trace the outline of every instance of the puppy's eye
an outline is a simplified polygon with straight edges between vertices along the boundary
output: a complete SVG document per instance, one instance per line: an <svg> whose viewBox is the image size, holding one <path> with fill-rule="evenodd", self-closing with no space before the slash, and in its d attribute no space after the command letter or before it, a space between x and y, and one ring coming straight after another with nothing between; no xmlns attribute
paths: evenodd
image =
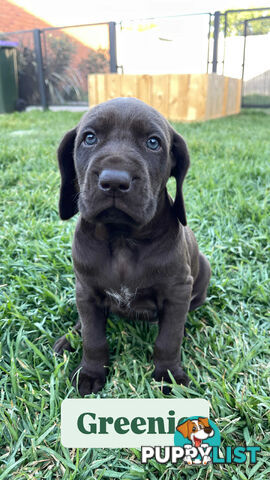
<svg viewBox="0 0 270 480"><path fill-rule="evenodd" d="M84 143L87 145L95 145L93 144L97 143L97 138L95 134L93 133L87 133L84 138Z"/></svg>
<svg viewBox="0 0 270 480"><path fill-rule="evenodd" d="M156 137L151 137L147 140L146 144L149 149L154 150L158 150L160 146L160 142L158 138Z"/></svg>
<svg viewBox="0 0 270 480"><path fill-rule="evenodd" d="M195 426L193 426L192 431L195 432L197 431L195 430L197 430Z"/></svg>

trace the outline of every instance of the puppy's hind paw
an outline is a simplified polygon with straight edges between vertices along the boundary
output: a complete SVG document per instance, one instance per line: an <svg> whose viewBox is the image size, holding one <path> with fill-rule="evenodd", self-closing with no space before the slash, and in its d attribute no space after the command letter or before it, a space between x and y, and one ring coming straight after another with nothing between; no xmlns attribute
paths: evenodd
<svg viewBox="0 0 270 480"><path fill-rule="evenodd" d="M61 337L54 343L53 348L54 352L59 355L62 355L65 349L66 350L71 352L75 351L68 340L67 340L65 335L64 335Z"/></svg>

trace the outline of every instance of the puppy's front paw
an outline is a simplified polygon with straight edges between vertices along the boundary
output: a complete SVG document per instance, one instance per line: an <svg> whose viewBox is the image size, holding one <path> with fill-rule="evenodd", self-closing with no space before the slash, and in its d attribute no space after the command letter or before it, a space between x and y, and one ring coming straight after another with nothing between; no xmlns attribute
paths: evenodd
<svg viewBox="0 0 270 480"><path fill-rule="evenodd" d="M162 367L157 364L155 370L153 374L154 379L157 381L164 381L168 383L171 383L171 379L168 373L168 369L170 371L175 380L177 384L181 384L185 386L188 386L189 382L189 378L180 366L174 366L170 368L169 366L166 368ZM169 387L163 387L163 392L166 394L170 393L170 391Z"/></svg>
<svg viewBox="0 0 270 480"><path fill-rule="evenodd" d="M78 386L79 393L83 397L88 394L95 393L102 389L105 383L106 379L106 370L102 366L102 368L98 365L96 369L89 369L84 366L80 365L72 372L71 377L72 383L75 388Z"/></svg>
<svg viewBox="0 0 270 480"><path fill-rule="evenodd" d="M53 346L53 349L56 354L61 355L63 354L64 350L73 351L74 351L74 349L71 345L69 341L67 340L65 335L64 335L57 340L56 341Z"/></svg>

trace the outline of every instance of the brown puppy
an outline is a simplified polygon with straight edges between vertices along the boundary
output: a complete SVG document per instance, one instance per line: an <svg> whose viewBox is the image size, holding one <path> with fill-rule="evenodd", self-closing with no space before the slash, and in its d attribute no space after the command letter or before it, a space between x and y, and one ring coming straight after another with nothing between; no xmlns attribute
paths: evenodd
<svg viewBox="0 0 270 480"><path fill-rule="evenodd" d="M81 363L73 374L80 368L78 384L81 395L96 392L104 386L109 357L106 336L106 320L111 311L125 316L159 321L159 332L154 349L155 379L169 381L168 369L179 384L188 384L188 378L180 365L180 350L187 313L204 302L210 277L210 267L207 259L200 253L193 233L186 225L186 217L182 191L182 185L189 166L189 154L184 140L156 110L135 98L117 98L96 106L85 114L77 126L66 134L59 147L58 156L61 179L60 201L59 205L60 217L65 220L80 212L75 234L72 251L76 282L76 297L80 320L75 328L82 330L83 352ZM174 203L167 193L166 184L170 176L175 176L177 187L176 197ZM54 350L58 353L71 348L64 335L55 343Z"/></svg>

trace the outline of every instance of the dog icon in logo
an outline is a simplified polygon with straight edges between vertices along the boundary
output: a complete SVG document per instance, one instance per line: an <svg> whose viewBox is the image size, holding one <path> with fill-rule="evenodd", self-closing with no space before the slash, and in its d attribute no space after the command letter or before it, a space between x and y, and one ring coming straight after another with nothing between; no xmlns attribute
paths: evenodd
<svg viewBox="0 0 270 480"><path fill-rule="evenodd" d="M209 437L214 437L214 430L209 424L208 418L198 417L198 419L189 419L184 422L175 429L182 434L182 436L190 441L193 447L197 449L200 447L209 447L208 443L205 443ZM205 465L213 460L207 455L203 455L203 460L198 459L192 460L191 455L186 455L183 460L190 465L195 464L202 463Z"/></svg>

